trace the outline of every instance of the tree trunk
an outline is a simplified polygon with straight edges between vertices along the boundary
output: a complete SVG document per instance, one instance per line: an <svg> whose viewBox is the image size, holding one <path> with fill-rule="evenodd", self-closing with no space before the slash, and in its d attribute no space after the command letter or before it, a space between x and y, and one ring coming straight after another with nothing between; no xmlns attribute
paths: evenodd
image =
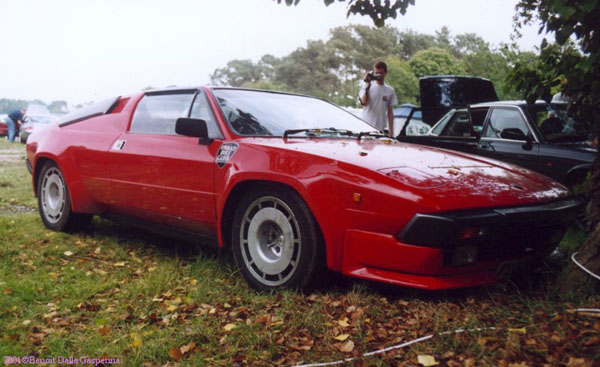
<svg viewBox="0 0 600 367"><path fill-rule="evenodd" d="M600 155L598 155L595 160L592 166L589 192L588 196L590 201L588 216L588 223L590 232L575 258L582 265L587 269L597 275L600 275ZM567 275L561 287L564 290L580 286L585 283L589 278L596 282L600 282L584 271L578 266L571 261L567 270Z"/></svg>

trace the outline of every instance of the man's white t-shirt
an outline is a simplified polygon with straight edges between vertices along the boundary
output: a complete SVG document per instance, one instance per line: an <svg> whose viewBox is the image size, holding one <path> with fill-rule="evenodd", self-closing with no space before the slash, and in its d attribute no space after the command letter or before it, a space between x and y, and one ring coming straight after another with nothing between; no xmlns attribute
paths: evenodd
<svg viewBox="0 0 600 367"><path fill-rule="evenodd" d="M388 121L387 112L388 106L394 106L398 104L397 96L394 89L390 86L386 84L381 85L373 81L369 90L369 97L367 105L363 109L362 118L376 128L382 130L388 128ZM366 91L366 83L363 82L358 96L362 99Z"/></svg>

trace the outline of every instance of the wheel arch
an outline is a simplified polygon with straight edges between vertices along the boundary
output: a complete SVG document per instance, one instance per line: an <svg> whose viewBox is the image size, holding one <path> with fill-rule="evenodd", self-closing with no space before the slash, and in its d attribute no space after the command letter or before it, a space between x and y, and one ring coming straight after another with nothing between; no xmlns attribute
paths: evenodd
<svg viewBox="0 0 600 367"><path fill-rule="evenodd" d="M562 183L568 187L572 187L574 185L582 183L586 178L591 168L591 164L583 164L571 168L563 175Z"/></svg>
<svg viewBox="0 0 600 367"><path fill-rule="evenodd" d="M70 161L71 156L60 156L60 158L52 155L40 154L35 159L32 176L34 192L37 198L39 176L44 166L49 162L54 163L61 172L68 188L70 201L72 210L77 213L81 213L96 214L100 212L98 207L91 197L84 184L74 162Z"/></svg>
<svg viewBox="0 0 600 367"><path fill-rule="evenodd" d="M263 187L266 186L276 187L291 190L297 194L302 199L309 209L315 220L317 230L322 242L323 248L323 254L327 257L327 247L325 244L325 238L319 222L316 217L313 209L303 195L295 188L288 184L276 181L255 179L250 179L244 181L238 182L230 191L221 213L219 231L220 245L224 248L229 248L232 242L230 229L233 223L234 214L240 199L248 192L259 186Z"/></svg>
<svg viewBox="0 0 600 367"><path fill-rule="evenodd" d="M36 159L34 167L34 170L32 174L33 186L35 196L37 197L38 193L38 186L39 176L43 168L46 164L46 163L51 162L55 164L60 170L60 167L56 159L51 157L45 156L41 156Z"/></svg>

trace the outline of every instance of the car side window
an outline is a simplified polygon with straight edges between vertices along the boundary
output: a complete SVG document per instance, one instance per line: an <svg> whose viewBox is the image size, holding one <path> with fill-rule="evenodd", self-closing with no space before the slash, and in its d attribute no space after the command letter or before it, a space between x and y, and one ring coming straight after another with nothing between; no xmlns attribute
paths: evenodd
<svg viewBox="0 0 600 367"><path fill-rule="evenodd" d="M200 92L196 96L192 108L190 118L202 119L206 122L209 136L209 138L218 139L222 139L223 136L219 128L213 113L210 105L205 94Z"/></svg>
<svg viewBox="0 0 600 367"><path fill-rule="evenodd" d="M460 111L453 115L451 120L448 123L441 136L468 137L472 135L472 128L471 123L469 119L468 113Z"/></svg>
<svg viewBox="0 0 600 367"><path fill-rule="evenodd" d="M529 129L526 122L518 109L510 108L496 108L492 110L488 124L483 135L484 137L513 140L524 140L529 133Z"/></svg>
<svg viewBox="0 0 600 367"><path fill-rule="evenodd" d="M439 120L439 121L432 129L430 133L432 135L438 136L442 133L448 122L454 115L456 110L454 110L454 109L450 111Z"/></svg>
<svg viewBox="0 0 600 367"><path fill-rule="evenodd" d="M183 117L187 117L188 115L194 94L190 93L184 94L170 94L148 95L144 96L137 106L132 121L130 129L130 133L160 134L164 135L176 135L175 130L175 123L178 118Z"/></svg>
<svg viewBox="0 0 600 367"><path fill-rule="evenodd" d="M489 110L489 107L486 107L482 108L475 108L470 110L470 115L472 126L473 132L479 135L482 131L484 122Z"/></svg>

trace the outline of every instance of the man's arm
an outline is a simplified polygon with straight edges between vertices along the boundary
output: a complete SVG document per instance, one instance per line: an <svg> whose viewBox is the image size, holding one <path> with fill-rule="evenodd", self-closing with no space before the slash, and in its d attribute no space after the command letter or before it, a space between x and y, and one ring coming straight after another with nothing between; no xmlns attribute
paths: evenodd
<svg viewBox="0 0 600 367"><path fill-rule="evenodd" d="M369 99L369 95L370 83L367 83L366 87L362 90L365 91L361 94L363 95L359 95L359 100L362 106L367 106Z"/></svg>
<svg viewBox="0 0 600 367"><path fill-rule="evenodd" d="M392 106L388 106L387 109L387 113L389 129L389 133L391 137L394 137L394 119L393 110Z"/></svg>

